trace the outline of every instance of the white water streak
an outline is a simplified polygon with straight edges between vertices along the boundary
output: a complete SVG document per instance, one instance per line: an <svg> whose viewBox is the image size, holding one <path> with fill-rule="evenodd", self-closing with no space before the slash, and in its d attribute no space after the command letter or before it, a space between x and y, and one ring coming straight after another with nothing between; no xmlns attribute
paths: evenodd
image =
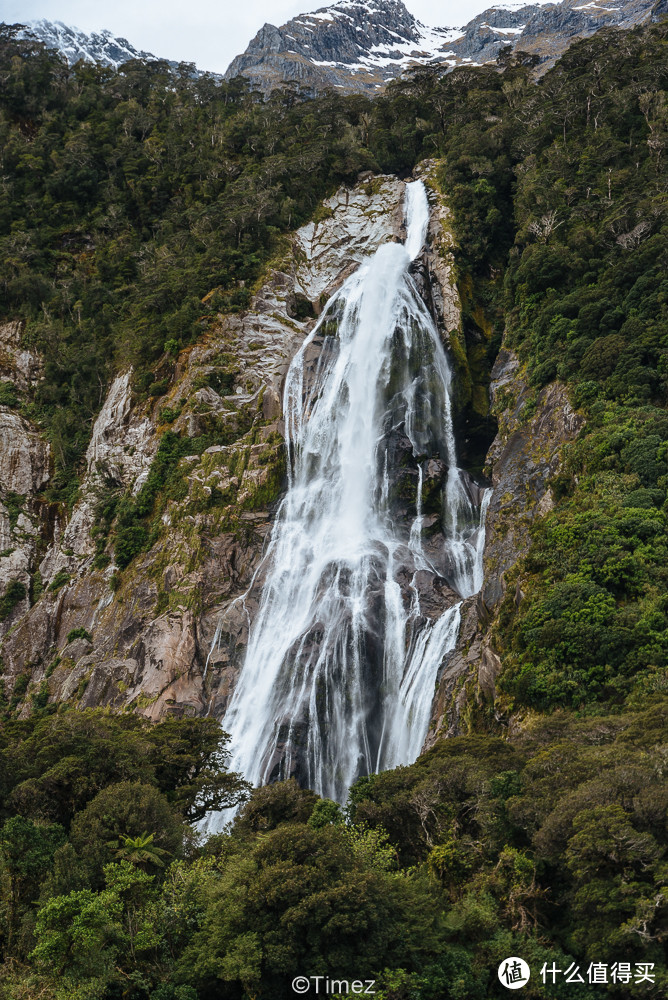
<svg viewBox="0 0 668 1000"><path fill-rule="evenodd" d="M422 613L415 573L432 569L423 547L422 488L425 462L436 456L449 467L442 511L453 584L464 598L481 587L484 510L474 508L457 465L450 399L450 369L436 329L407 269L424 244L430 213L422 182L406 185L407 244L385 244L356 271L329 301L320 320L292 362L286 381L284 404L289 461L289 488L278 512L264 563L266 576L258 613L251 627L244 666L222 724L231 737L231 766L257 785L295 773L302 784L341 802L357 776L415 760L426 735L438 671L446 653L454 647L459 625L459 604L434 621ZM410 528L396 522L391 508L394 468L393 442L399 434L408 438L417 467L416 516ZM315 374L305 372L305 352L314 339L323 337L323 346ZM397 578L408 567L414 577L408 602Z"/></svg>

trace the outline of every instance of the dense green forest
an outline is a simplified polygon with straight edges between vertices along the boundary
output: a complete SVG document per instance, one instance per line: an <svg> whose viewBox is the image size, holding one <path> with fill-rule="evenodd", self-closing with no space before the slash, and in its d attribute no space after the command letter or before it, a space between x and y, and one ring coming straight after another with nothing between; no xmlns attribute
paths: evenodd
<svg viewBox="0 0 668 1000"><path fill-rule="evenodd" d="M46 499L71 504L92 421L116 366L133 361L137 394L162 394L181 348L199 337L220 311L241 311L286 232L312 217L322 197L363 170L408 173L424 157L437 158L439 181L453 211L469 361L488 373L503 333L526 366L534 396L556 378L587 420L553 485L556 507L536 523L529 554L514 571L523 583L520 603L511 579L494 639L503 664L498 701L469 735L440 743L413 766L359 780L343 810L288 782L253 792L230 833L198 842L192 826L204 810L250 794L224 767L225 738L211 721L168 721L152 727L135 717L61 711L35 703L31 718L19 721L5 702L0 737L0 996L5 1000L284 1000L294 974L377 979L376 995L387 1000L473 1000L503 995L495 967L507 955L522 955L533 967L580 965L585 984L542 983L535 970L524 997L666 997L668 920L666 743L668 620L668 27L665 22L629 32L606 30L574 46L537 82L530 57L504 55L498 67L417 70L373 100L329 94L310 100L291 88L264 100L238 80L224 84L161 64L129 63L118 72L82 65L71 68L43 49L0 28L0 309L6 319L25 318L25 341L45 355L45 377L32 397L3 382L1 400L38 422L53 444L57 475ZM587 985L591 962L654 963L656 983ZM462 409L490 437L494 422L464 395Z"/></svg>
<svg viewBox="0 0 668 1000"><path fill-rule="evenodd" d="M414 765L357 781L345 809L288 781L260 788L245 804L230 834L215 835L198 845L190 821L208 807L235 802L248 795L241 781L223 771L225 742L213 720L172 720L152 725L132 715L114 716L101 711L43 714L4 725L0 740L2 823L0 831L0 943L5 963L0 993L7 1000L121 1000L285 999L295 975L377 980L376 995L387 1000L478 1000L503 994L495 969L503 956L522 955L536 976L523 996L594 999L601 987L539 981L543 965L564 970L579 962L585 982L590 963L630 962L634 984L637 962L655 965L656 987L637 986L638 996L665 997L666 848L665 699L644 710L581 720L567 714L538 718L515 740L475 734L442 742ZM608 995L630 996L623 982Z"/></svg>

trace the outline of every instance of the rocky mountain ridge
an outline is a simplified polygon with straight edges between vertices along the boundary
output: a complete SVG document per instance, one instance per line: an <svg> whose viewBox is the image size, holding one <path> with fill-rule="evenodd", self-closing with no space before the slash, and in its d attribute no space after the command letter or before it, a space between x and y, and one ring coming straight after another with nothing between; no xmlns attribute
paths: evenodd
<svg viewBox="0 0 668 1000"><path fill-rule="evenodd" d="M265 23L242 55L233 60L225 75L229 79L241 74L249 77L255 87L267 92L279 83L294 80L315 90L330 86L345 90L363 90L380 87L412 63L431 61L459 34L458 29L428 28L416 19L400 0L339 0L335 4L292 19L279 28Z"/></svg>
<svg viewBox="0 0 668 1000"><path fill-rule="evenodd" d="M345 92L376 92L410 67L436 63L448 68L494 62L505 47L534 54L543 71L549 67L570 44L605 27L630 28L656 18L668 11L667 0L622 0L606 7L607 0L563 0L559 3L543 0L529 4L511 2L498 4L483 11L462 28L444 27L429 28L416 19L400 0L343 0L309 14L300 15L278 28L266 23L242 54L235 58L224 76L229 79L239 75L247 76L254 87L266 93L282 83L295 82L315 92L332 87Z"/></svg>
<svg viewBox="0 0 668 1000"><path fill-rule="evenodd" d="M95 63L115 69L131 60L156 61L160 58L151 53L137 49L125 38L114 35L111 31L104 29L98 32L87 33L76 27L67 25L61 21L51 21L47 19L39 19L26 24L21 36L35 39L45 44L47 48L57 50L70 66L80 61Z"/></svg>
<svg viewBox="0 0 668 1000"><path fill-rule="evenodd" d="M550 67L571 43L607 27L629 29L668 13L668 0L616 0L610 7L607 0L563 0L557 3L546 0L525 4L518 0L507 0L484 10L462 27L428 27L413 16L401 0L338 0L333 4L293 18L279 27L266 22L242 53L235 57L223 76L228 79L244 75L254 88L266 93L285 83L295 83L315 93L332 87L342 92L376 92L411 67L436 63L448 68L494 62L505 47L536 56L541 72ZM156 61L159 57L134 47L130 42L105 30L88 34L62 22L43 19L28 23L23 35L35 38L61 54L70 65L82 60L116 68L132 59Z"/></svg>

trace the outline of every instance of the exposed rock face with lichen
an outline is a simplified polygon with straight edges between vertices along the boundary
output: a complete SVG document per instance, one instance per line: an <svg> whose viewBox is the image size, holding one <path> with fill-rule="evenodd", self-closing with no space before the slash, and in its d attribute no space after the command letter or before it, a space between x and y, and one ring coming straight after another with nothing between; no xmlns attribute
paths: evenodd
<svg viewBox="0 0 668 1000"><path fill-rule="evenodd" d="M0 595L6 595L0 613L0 638L29 609L32 583L40 540L47 528L43 506L38 497L40 491L49 479L50 454L48 445L39 434L35 426L7 406L0 405ZM40 377L41 365L38 357L21 346L22 325L17 322L0 326L0 387L6 391L29 389Z"/></svg>

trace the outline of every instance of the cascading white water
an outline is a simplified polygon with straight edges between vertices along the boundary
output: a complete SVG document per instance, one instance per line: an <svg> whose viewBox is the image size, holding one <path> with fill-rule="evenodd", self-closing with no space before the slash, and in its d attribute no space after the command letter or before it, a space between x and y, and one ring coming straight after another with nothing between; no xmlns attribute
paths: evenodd
<svg viewBox="0 0 668 1000"><path fill-rule="evenodd" d="M251 627L244 666L222 724L231 737L231 766L257 785L295 773L302 784L341 802L357 776L415 760L426 735L437 673L445 653L454 647L459 625L459 604L432 621L422 610L416 579L420 571L437 572L423 545L422 489L425 464L435 455L448 467L442 514L449 582L463 598L481 587L484 509L474 508L457 465L450 399L450 369L436 329L409 273L409 264L422 248L430 215L423 183L406 184L407 243L382 245L329 301L320 320L293 361L287 377L284 398L289 475L288 491L278 510L263 567L265 578L259 610ZM404 437L417 467L415 516L409 526L392 516L397 437ZM324 341L315 373L305 372L305 351L317 336Z"/></svg>

